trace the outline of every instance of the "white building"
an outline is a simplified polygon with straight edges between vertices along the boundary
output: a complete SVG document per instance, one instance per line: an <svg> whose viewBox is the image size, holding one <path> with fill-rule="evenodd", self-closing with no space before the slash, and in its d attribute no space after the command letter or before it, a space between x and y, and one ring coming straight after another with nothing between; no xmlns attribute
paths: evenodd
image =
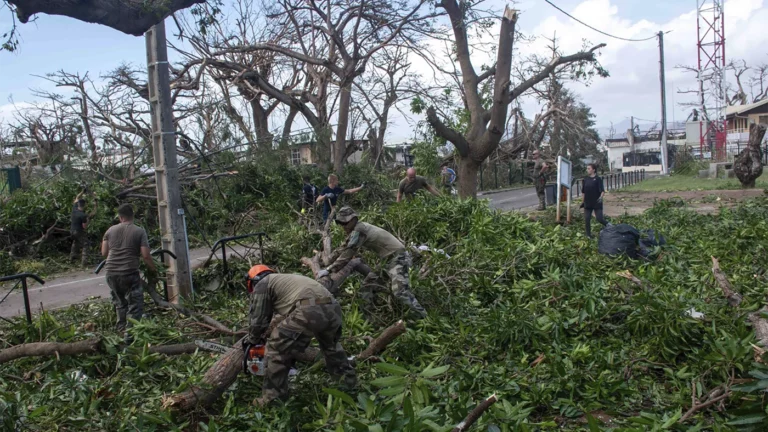
<svg viewBox="0 0 768 432"><path fill-rule="evenodd" d="M606 139L604 143L608 153L608 168L613 172L630 172L642 170L649 172L661 172L662 168L661 161L661 135L659 130L653 130L642 132L628 130L624 137ZM686 145L686 129L676 125L668 130L667 139L668 146L677 146L681 147Z"/></svg>

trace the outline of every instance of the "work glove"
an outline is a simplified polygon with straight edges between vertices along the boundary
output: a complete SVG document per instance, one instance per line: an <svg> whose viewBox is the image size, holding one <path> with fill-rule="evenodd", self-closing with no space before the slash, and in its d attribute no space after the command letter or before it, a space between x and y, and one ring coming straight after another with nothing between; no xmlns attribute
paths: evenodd
<svg viewBox="0 0 768 432"><path fill-rule="evenodd" d="M333 193L328 193L324 195L326 199L333 199L335 196L335 194Z"/></svg>
<svg viewBox="0 0 768 432"><path fill-rule="evenodd" d="M360 188L364 188L366 185L366 184L364 181L360 186Z"/></svg>
<svg viewBox="0 0 768 432"><path fill-rule="evenodd" d="M317 279L329 276L329 274L328 270L324 269L321 269L317 274Z"/></svg>
<svg viewBox="0 0 768 432"><path fill-rule="evenodd" d="M598 203L602 204L603 202L603 197L599 197L601 198L598 198L597 203Z"/></svg>

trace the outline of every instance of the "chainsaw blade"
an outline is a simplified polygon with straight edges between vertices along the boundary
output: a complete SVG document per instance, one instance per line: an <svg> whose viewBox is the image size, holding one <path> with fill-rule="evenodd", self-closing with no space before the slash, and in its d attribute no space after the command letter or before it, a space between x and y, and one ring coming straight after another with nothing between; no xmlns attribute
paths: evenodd
<svg viewBox="0 0 768 432"><path fill-rule="evenodd" d="M213 342L200 340L196 340L194 344L203 350L216 352L221 353L225 353L233 348L220 344Z"/></svg>

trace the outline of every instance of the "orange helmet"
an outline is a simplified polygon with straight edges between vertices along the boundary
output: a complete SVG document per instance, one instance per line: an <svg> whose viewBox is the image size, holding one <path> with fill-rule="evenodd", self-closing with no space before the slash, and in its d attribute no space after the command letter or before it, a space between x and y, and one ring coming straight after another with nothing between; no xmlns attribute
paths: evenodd
<svg viewBox="0 0 768 432"><path fill-rule="evenodd" d="M252 267L248 272L246 276L247 282L246 282L248 293L252 293L253 289L253 286L266 276L271 273L275 273L275 271L267 266L259 264Z"/></svg>

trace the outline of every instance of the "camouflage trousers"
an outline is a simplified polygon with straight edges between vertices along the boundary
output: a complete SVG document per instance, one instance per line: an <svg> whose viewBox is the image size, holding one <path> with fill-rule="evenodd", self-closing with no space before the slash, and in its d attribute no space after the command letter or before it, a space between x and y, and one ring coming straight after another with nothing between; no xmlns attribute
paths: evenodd
<svg viewBox="0 0 768 432"><path fill-rule="evenodd" d="M329 304L300 306L292 311L272 332L267 343L266 350L267 371L262 388L263 399L267 401L286 397L288 393L288 380L289 372L295 361L296 355L305 351L314 336L318 341L320 349L324 356L327 370L334 377L343 377L346 385L353 388L356 384L356 373L340 343L343 319L340 305L335 302Z"/></svg>
<svg viewBox="0 0 768 432"><path fill-rule="evenodd" d="M545 196L545 192L546 178L543 176L538 176L535 180L535 188L536 192L539 202L538 210L546 210Z"/></svg>
<svg viewBox="0 0 768 432"><path fill-rule="evenodd" d="M85 266L87 263L87 259L88 245L87 234L83 231L72 231L71 234L73 239L71 247L70 256L70 261L75 262L80 254L81 257L81 265Z"/></svg>
<svg viewBox="0 0 768 432"><path fill-rule="evenodd" d="M140 274L137 272L127 275L107 275L106 280L111 292L112 301L116 309L117 317L116 331L124 331L128 327L127 318L128 315L135 320L141 320L143 313L144 300ZM127 332L125 337L127 342L132 341Z"/></svg>
<svg viewBox="0 0 768 432"><path fill-rule="evenodd" d="M390 288L391 292L398 301L409 308L414 313L422 318L428 316L425 310L420 304L410 290L409 279L409 269L412 264L410 255L407 251L403 251L394 255L386 264L386 270L390 280ZM375 295L369 279L364 282L360 292L362 299L369 304L373 302ZM371 274L375 277L375 273Z"/></svg>

